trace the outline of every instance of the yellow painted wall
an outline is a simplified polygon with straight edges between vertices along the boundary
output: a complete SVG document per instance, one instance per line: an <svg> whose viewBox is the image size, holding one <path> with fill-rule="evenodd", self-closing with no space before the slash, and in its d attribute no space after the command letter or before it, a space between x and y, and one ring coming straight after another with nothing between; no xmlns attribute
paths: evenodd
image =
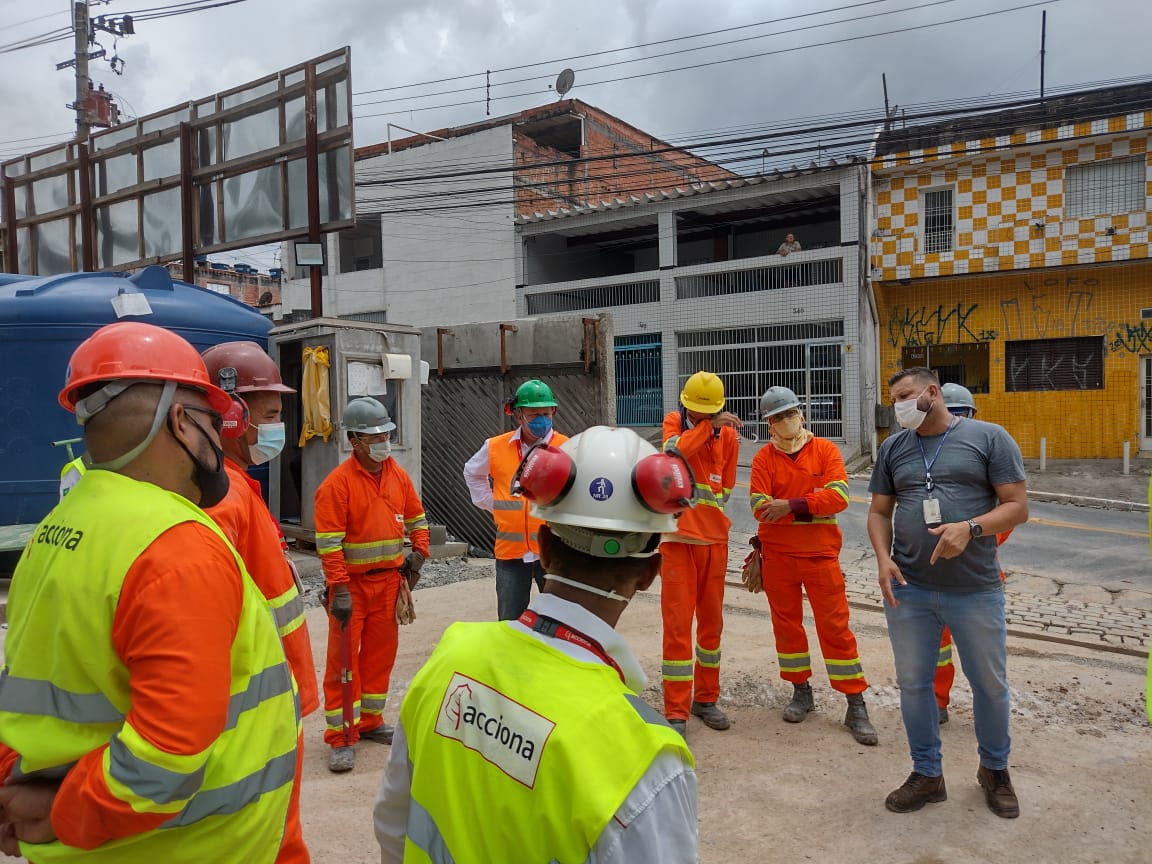
<svg viewBox="0 0 1152 864"><path fill-rule="evenodd" d="M909 346L989 342L990 393L975 395L979 419L1001 424L1013 435L1027 458L1039 457L1040 437L1047 437L1047 458L1121 458L1125 439L1131 442L1133 455L1139 448L1139 357L1152 355L1152 320L1141 320L1141 309L1152 307L1152 261L1134 261L1123 264L1052 268L1034 271L926 280L903 285L898 282L874 283L881 323L880 348L884 401L888 402L886 379L901 368L902 348ZM1104 390L1025 392L1006 392L1005 340L1105 336Z"/></svg>

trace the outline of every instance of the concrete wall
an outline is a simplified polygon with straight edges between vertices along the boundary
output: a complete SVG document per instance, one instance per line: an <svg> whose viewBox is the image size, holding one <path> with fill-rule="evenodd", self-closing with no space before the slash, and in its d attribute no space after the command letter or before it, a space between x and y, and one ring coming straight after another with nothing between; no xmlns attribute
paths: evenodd
<svg viewBox="0 0 1152 864"><path fill-rule="evenodd" d="M327 317L386 310L388 321L422 327L515 316L515 259L517 247L512 226L514 212L512 178L510 172L457 178L450 183L428 181L357 188L357 213L374 213L385 209L380 218L383 269L338 274L342 247L336 234L327 238L328 273L324 279L324 312ZM502 126L462 137L357 161L357 181L387 177L410 177L509 165L513 154L511 126ZM284 289L284 311L309 308L309 284L306 280L292 280ZM422 212L395 212L432 207L438 204L469 204L468 208ZM431 192L452 193L449 198L420 198ZM474 196L460 194L477 189Z"/></svg>
<svg viewBox="0 0 1152 864"><path fill-rule="evenodd" d="M450 184L438 183L363 188L356 204L362 210L427 207L431 203L476 203L466 209L416 213L385 213L381 219L384 263L383 282L389 320L419 327L512 317L515 313L515 255L512 178L510 172L454 179ZM512 152L512 127L505 126L358 162L356 171L364 176L385 171L396 177L509 165ZM401 200L402 196L449 190L454 194L450 201ZM497 190L479 192L473 197L459 197L470 189Z"/></svg>

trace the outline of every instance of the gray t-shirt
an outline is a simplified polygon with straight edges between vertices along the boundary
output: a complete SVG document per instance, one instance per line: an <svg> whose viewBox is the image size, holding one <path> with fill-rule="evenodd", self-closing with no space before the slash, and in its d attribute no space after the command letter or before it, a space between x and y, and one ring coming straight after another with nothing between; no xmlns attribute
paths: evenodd
<svg viewBox="0 0 1152 864"><path fill-rule="evenodd" d="M882 442L868 488L873 493L897 497L894 516L892 558L908 582L923 588L964 594L1000 589L996 536L990 535L972 539L959 557L928 563L940 538L929 533L924 518L923 502L930 494L940 502L942 523L960 522L986 514L999 504L993 486L1026 480L1020 447L1001 426L972 419L958 419L946 435L923 436L906 429ZM932 467L933 492L927 492L925 463L931 461L940 448Z"/></svg>

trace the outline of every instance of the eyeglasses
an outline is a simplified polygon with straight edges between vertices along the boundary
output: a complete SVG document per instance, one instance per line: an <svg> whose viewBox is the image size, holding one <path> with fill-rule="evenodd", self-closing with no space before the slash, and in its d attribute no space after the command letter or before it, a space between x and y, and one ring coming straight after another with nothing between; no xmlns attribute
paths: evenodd
<svg viewBox="0 0 1152 864"><path fill-rule="evenodd" d="M218 412L212 409L183 403L179 403L187 411L193 411L209 415L212 427L218 435L222 432L224 421L223 416Z"/></svg>

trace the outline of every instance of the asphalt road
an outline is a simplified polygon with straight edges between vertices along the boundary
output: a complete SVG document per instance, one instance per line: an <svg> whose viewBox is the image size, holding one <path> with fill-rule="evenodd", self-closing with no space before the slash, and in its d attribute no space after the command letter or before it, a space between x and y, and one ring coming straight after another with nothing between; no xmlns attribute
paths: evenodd
<svg viewBox="0 0 1152 864"><path fill-rule="evenodd" d="M1152 566L1149 556L1148 513L1116 511L1032 501L1029 523L1018 528L1000 552L1003 565L1009 571L1048 577L1064 583L1094 585L1111 590L1130 589L1152 592ZM851 501L848 509L839 516L845 549L870 550L865 527L868 499L866 480L851 479L850 484ZM756 530L748 502L749 468L739 468L736 490L727 511L733 521L733 539L750 535Z"/></svg>

